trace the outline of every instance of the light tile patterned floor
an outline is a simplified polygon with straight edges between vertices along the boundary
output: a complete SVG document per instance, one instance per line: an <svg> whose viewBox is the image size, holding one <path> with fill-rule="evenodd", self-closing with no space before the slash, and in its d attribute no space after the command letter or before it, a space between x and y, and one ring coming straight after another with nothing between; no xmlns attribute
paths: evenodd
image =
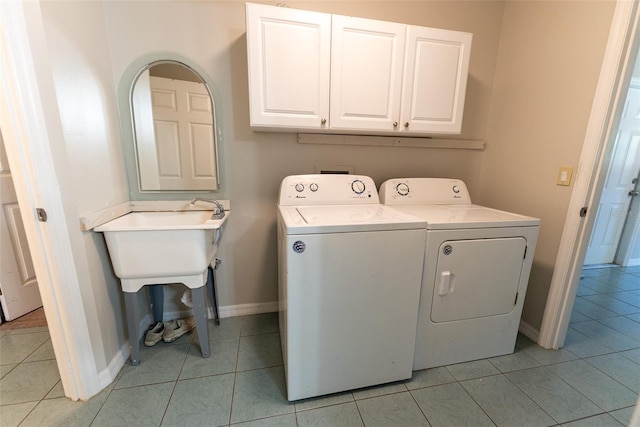
<svg viewBox="0 0 640 427"><path fill-rule="evenodd" d="M224 319L220 327L210 327L211 358L201 359L197 339L191 333L170 344L161 343L141 351L141 363L138 367L125 366L114 383L88 402L72 402L64 398L47 330L43 328L0 331L0 423L1 427L22 426L268 426L542 426L559 425L582 426L624 426L631 417L640 388L640 267L585 270L578 293L565 348L548 352L523 336L519 336L515 354L415 372L410 380L291 403L286 400L284 377L276 313Z"/></svg>

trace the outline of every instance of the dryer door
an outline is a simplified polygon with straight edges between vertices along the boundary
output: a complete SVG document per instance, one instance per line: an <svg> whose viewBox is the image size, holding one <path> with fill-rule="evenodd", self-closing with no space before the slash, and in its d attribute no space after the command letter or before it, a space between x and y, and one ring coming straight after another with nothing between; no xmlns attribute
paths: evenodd
<svg viewBox="0 0 640 427"><path fill-rule="evenodd" d="M432 321L436 323L498 315L511 312L515 305L523 265L526 246L526 240L521 237L444 241L439 247L431 316ZM524 298L523 294L518 298Z"/></svg>

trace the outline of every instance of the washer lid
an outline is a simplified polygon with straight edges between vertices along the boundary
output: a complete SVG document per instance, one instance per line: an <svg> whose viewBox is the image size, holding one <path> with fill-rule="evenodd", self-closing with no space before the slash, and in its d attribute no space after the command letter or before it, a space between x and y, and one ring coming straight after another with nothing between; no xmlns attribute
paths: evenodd
<svg viewBox="0 0 640 427"><path fill-rule="evenodd" d="M486 228L533 226L539 226L540 220L536 218L498 210L478 205L468 204L470 205L411 205L395 206L395 208L404 212L426 220L428 224L426 228L432 230L443 229Z"/></svg>
<svg viewBox="0 0 640 427"><path fill-rule="evenodd" d="M377 204L351 205L303 206L292 207L282 206L278 207L287 228L287 234L312 234L357 231L371 231L421 229L426 228L426 221L393 208Z"/></svg>

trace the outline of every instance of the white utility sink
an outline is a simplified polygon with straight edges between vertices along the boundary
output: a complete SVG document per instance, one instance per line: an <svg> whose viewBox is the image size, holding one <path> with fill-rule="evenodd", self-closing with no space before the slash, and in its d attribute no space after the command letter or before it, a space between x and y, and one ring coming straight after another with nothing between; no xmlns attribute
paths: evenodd
<svg viewBox="0 0 640 427"><path fill-rule="evenodd" d="M207 269L214 259L224 226L230 211L221 219L211 219L213 211L181 211L177 212L132 212L97 227L93 230L104 233L115 274L121 279L124 292L137 292L142 286L154 283L183 283L191 288L202 286Z"/></svg>
<svg viewBox="0 0 640 427"><path fill-rule="evenodd" d="M215 269L218 262L215 258L220 238L229 212L220 219L212 219L213 211L186 211L164 212L131 212L93 229L104 234L115 274L119 277L124 295L131 350L131 363L135 366L140 362L139 355L140 333L138 290L147 285L182 283L191 289L193 301L193 314L203 357L209 357L210 351L209 346L205 286L210 294L216 322L218 318L217 301L215 294ZM159 314L155 321L163 320L162 308L163 303L159 302Z"/></svg>

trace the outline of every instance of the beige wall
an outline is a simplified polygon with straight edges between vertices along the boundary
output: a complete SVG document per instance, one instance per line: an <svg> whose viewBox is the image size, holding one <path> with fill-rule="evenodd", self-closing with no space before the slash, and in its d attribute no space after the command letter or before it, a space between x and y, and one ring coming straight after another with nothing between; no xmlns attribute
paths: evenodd
<svg viewBox="0 0 640 427"><path fill-rule="evenodd" d="M476 201L500 208L542 218L542 224L522 319L537 330L540 326L572 188L555 186L560 166L570 166L577 170L579 159L615 4L610 1L574 1L543 2L511 1L506 3L487 139L487 146L482 158L482 167Z"/></svg>
<svg viewBox="0 0 640 427"><path fill-rule="evenodd" d="M114 81L119 82L129 65L142 55L159 51L176 52L197 63L211 77L220 96L216 101L220 112L223 137L221 152L222 189L217 197L231 199L232 212L219 254L223 261L219 273L221 306L277 302L277 271L275 209L278 189L282 178L290 174L313 173L317 165L330 164L353 165L356 173L370 175L379 184L388 177L407 176L459 177L469 182L472 192L477 180L482 152L475 151L352 146L302 145L297 143L296 134L253 132L249 127L249 116L244 2L104 2L111 54ZM404 2L379 1L299 2L288 2L290 7L465 31L474 33L463 137L481 139L485 137L504 6L502 2L452 1ZM167 298L171 301L178 300L175 295Z"/></svg>

